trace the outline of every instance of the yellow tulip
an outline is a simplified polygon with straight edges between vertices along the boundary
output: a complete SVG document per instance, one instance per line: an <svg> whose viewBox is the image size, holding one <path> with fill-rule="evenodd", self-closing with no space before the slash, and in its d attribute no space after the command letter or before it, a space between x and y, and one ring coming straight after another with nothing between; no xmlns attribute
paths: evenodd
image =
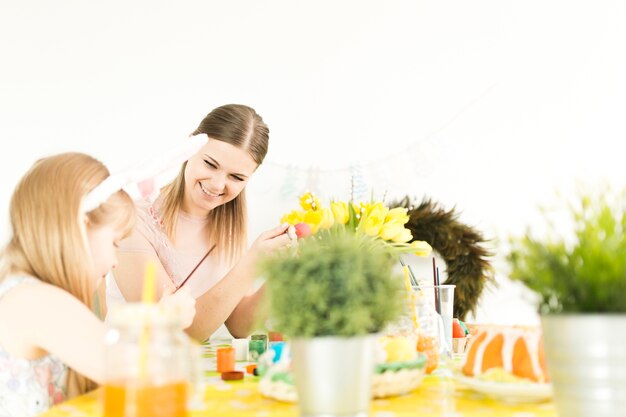
<svg viewBox="0 0 626 417"><path fill-rule="evenodd" d="M427 242L423 241L413 241L415 242L411 242L411 247L415 249L414 254L418 256L425 257L429 255L432 251L432 248Z"/></svg>
<svg viewBox="0 0 626 417"><path fill-rule="evenodd" d="M307 223L311 228L312 234L315 234L318 230L320 226L322 219L323 214L322 210L310 210L305 212L303 219L303 222Z"/></svg>
<svg viewBox="0 0 626 417"><path fill-rule="evenodd" d="M358 229L362 230L366 234L369 236L378 236L384 223L385 218L388 210L382 203L376 203L370 207L370 211L364 214L359 223Z"/></svg>
<svg viewBox="0 0 626 417"><path fill-rule="evenodd" d="M357 221L360 220L363 215L362 210L361 212L361 207L360 205L353 202L351 202L347 204L349 204L353 207L352 208L354 211Z"/></svg>
<svg viewBox="0 0 626 417"><path fill-rule="evenodd" d="M397 236L399 236L405 229L404 224L399 220L393 220L391 221L386 221L383 225L380 231L380 237L384 240L388 241L392 240Z"/></svg>
<svg viewBox="0 0 626 417"><path fill-rule="evenodd" d="M331 202L331 208L334 219L338 224L346 224L349 220L350 214L348 206L345 202Z"/></svg>
<svg viewBox="0 0 626 417"><path fill-rule="evenodd" d="M361 214L362 215L368 215L372 208L373 207L371 203L360 202L358 205L353 205L355 206L355 210L356 212Z"/></svg>
<svg viewBox="0 0 626 417"><path fill-rule="evenodd" d="M368 213L369 214L374 214L379 217L380 217L383 222L384 222L387 216L389 211L388 207L384 206L382 202L378 202L370 206Z"/></svg>
<svg viewBox="0 0 626 417"><path fill-rule="evenodd" d="M408 242L413 238L410 230L405 228L401 231L401 233L395 236L392 240L393 242L400 243L404 243Z"/></svg>
<svg viewBox="0 0 626 417"><path fill-rule="evenodd" d="M305 210L317 210L321 208L320 202L318 198L312 193L308 192L310 193L306 193L300 197L300 206Z"/></svg>
<svg viewBox="0 0 626 417"><path fill-rule="evenodd" d="M363 223L359 228L365 232L368 236L377 236L380 232L383 223L381 219L374 216L368 216Z"/></svg>
<svg viewBox="0 0 626 417"><path fill-rule="evenodd" d="M324 208L320 211L322 212L322 217L319 226L322 229L327 229L333 226L334 222L334 218L332 210L329 208Z"/></svg>
<svg viewBox="0 0 626 417"><path fill-rule="evenodd" d="M281 219L281 223L288 223L292 225L294 225L298 223L303 222L305 212L300 210L294 210L289 213L284 215Z"/></svg>
<svg viewBox="0 0 626 417"><path fill-rule="evenodd" d="M408 209L403 207L397 207L389 210L385 219L385 222L390 222L395 221L399 222L403 225L409 221Z"/></svg>

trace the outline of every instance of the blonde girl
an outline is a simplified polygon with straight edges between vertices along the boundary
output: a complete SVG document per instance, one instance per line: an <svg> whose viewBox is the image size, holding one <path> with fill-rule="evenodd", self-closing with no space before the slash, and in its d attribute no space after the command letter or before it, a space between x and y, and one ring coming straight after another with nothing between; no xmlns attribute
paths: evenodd
<svg viewBox="0 0 626 417"><path fill-rule="evenodd" d="M92 312L92 295L98 283L117 263L115 245L132 230L135 219L134 203L124 191L116 191L95 208L85 211L83 204L86 195L110 176L104 165L90 156L78 153L66 153L38 160L24 176L15 189L10 206L12 236L1 254L0 279L0 415L27 417L39 414L50 406L72 396L83 393L104 380L103 357L105 326Z"/></svg>

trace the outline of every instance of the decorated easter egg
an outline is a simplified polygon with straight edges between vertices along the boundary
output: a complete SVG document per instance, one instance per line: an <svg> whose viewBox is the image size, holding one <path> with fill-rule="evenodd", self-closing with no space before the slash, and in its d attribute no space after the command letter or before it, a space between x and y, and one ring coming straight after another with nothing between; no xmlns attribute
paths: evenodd
<svg viewBox="0 0 626 417"><path fill-rule="evenodd" d="M312 232L310 226L306 223L302 223L302 222L294 225L295 230L296 234L299 239L304 238L310 235L311 235Z"/></svg>
<svg viewBox="0 0 626 417"><path fill-rule="evenodd" d="M453 338L462 338L466 337L466 336L465 332L458 319L454 319L453 322L453 329L452 327Z"/></svg>
<svg viewBox="0 0 626 417"><path fill-rule="evenodd" d="M411 342L407 338L403 337L389 337L384 346L387 356L387 362L406 362L415 359L417 353L415 348Z"/></svg>

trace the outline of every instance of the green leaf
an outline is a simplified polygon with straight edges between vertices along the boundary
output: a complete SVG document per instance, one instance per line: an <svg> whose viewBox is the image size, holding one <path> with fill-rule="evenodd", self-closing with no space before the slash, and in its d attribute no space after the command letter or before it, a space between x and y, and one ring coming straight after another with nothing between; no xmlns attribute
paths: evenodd
<svg viewBox="0 0 626 417"><path fill-rule="evenodd" d="M357 218L357 214L353 206L352 202L348 202L349 214L349 219L346 225L347 228L352 231L355 231L359 223L359 219Z"/></svg>
<svg viewBox="0 0 626 417"><path fill-rule="evenodd" d="M546 238L540 239L532 237L529 232L525 237L511 239L511 250L507 258L511 266L511 278L519 280L540 295L540 311L546 313L555 312L608 313L626 313L626 237L624 233L626 222L626 203L623 192L618 199L606 193L580 194L578 204L567 205L573 227L573 239L568 240L548 221L550 236L556 236L552 239Z"/></svg>
<svg viewBox="0 0 626 417"><path fill-rule="evenodd" d="M269 297L269 310L274 329L292 337L308 337L332 335L351 336L378 332L387 324L398 317L402 308L402 299L396 295L402 288L402 277L393 274L394 260L380 242L352 233L329 233L320 238L302 240L296 251L279 252L264 260L262 264L267 280L267 293Z"/></svg>

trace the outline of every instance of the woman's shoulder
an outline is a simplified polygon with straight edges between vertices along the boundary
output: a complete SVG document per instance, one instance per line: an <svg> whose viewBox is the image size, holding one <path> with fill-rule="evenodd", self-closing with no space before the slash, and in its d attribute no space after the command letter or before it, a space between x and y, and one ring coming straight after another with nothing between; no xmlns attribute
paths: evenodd
<svg viewBox="0 0 626 417"><path fill-rule="evenodd" d="M133 200L135 205L137 209L141 210L145 210L149 207L153 205L154 203L148 200L144 199L135 199L137 200Z"/></svg>
<svg viewBox="0 0 626 417"><path fill-rule="evenodd" d="M146 200L135 200L135 205L139 222L150 223L160 225L161 221L158 207L158 202L152 203Z"/></svg>
<svg viewBox="0 0 626 417"><path fill-rule="evenodd" d="M137 216L137 222L132 233L120 243L120 248L125 251L142 251L149 250L151 247L156 250L158 243L164 239L163 227L157 205L144 200L135 201Z"/></svg>
<svg viewBox="0 0 626 417"><path fill-rule="evenodd" d="M156 201L152 202L142 200L136 203L139 218L145 225L150 227L156 230L163 231L163 218L161 204L161 200L157 199Z"/></svg>

